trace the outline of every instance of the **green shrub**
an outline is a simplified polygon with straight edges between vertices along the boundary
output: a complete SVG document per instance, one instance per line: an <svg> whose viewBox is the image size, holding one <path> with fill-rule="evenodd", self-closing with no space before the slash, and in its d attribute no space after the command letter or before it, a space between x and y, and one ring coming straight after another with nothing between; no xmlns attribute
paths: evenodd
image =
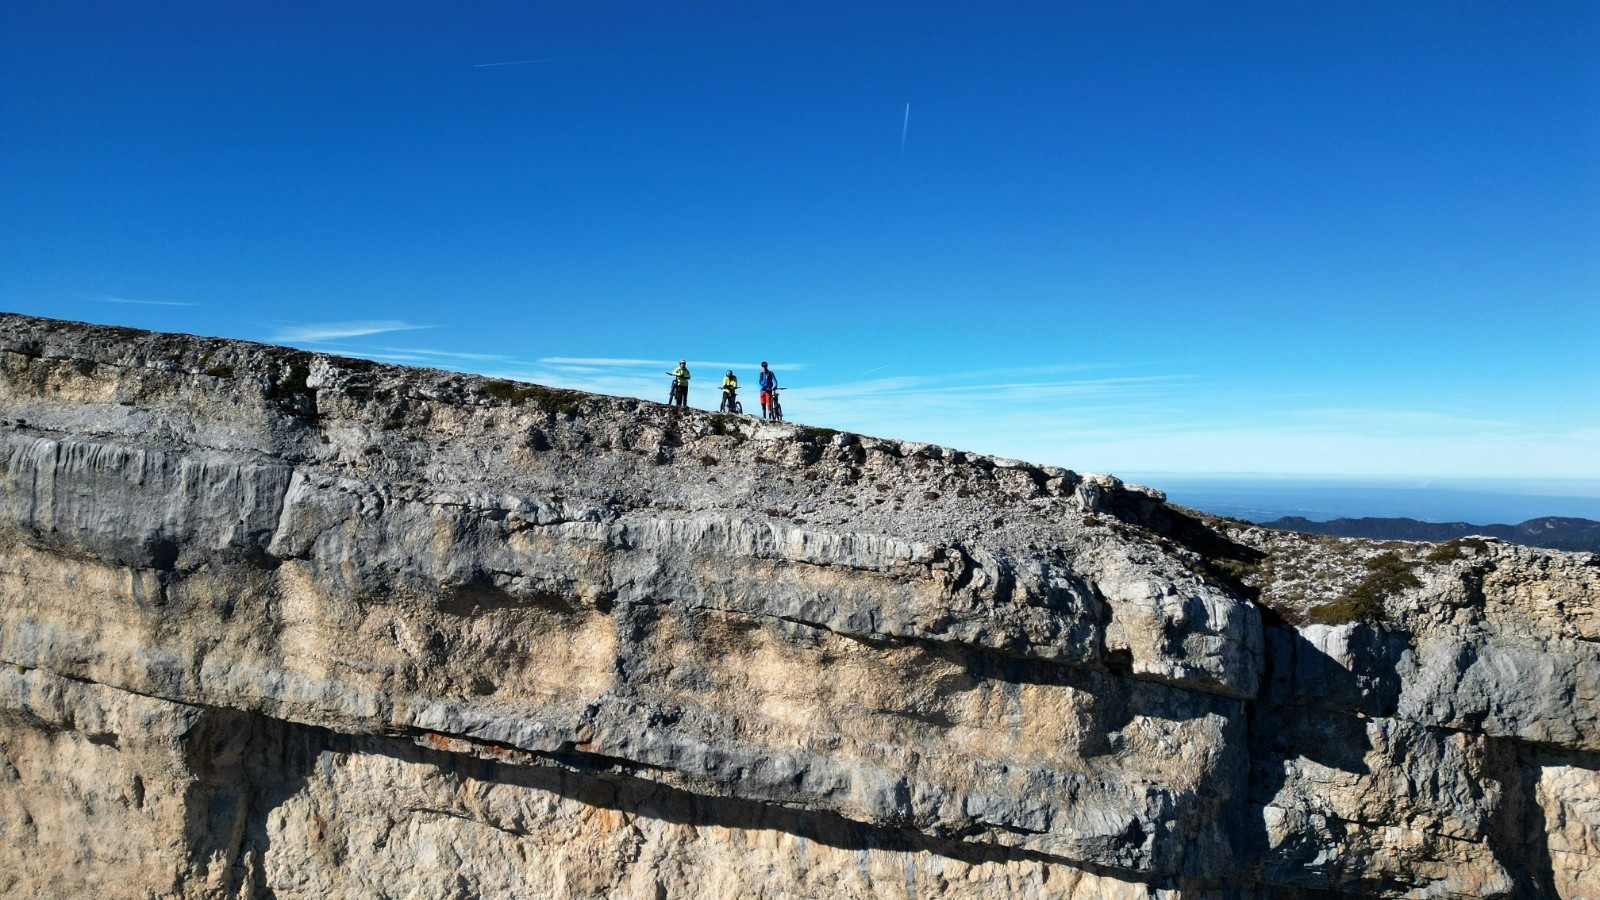
<svg viewBox="0 0 1600 900"><path fill-rule="evenodd" d="M375 368L378 364L370 360L337 356L330 356L327 361L332 365L353 373L360 373L369 371Z"/></svg>
<svg viewBox="0 0 1600 900"><path fill-rule="evenodd" d="M568 390L545 388L538 386L530 386L530 399L545 411L575 418L581 413L585 396L580 392Z"/></svg>
<svg viewBox="0 0 1600 900"><path fill-rule="evenodd" d="M528 395L522 392L514 382L496 379L487 381L483 385L483 392L489 397L515 403L526 401Z"/></svg>
<svg viewBox="0 0 1600 900"><path fill-rule="evenodd" d="M225 379L234 377L235 371L234 367L230 365L220 364L205 369L204 374L213 377Z"/></svg>
<svg viewBox="0 0 1600 900"><path fill-rule="evenodd" d="M525 404L530 402L547 412L574 417L581 413L584 396L581 392L529 384L521 385L515 382L498 379L492 379L485 382L482 389L487 396L515 405Z"/></svg>
<svg viewBox="0 0 1600 900"><path fill-rule="evenodd" d="M314 420L318 417L316 392L310 388L308 383L310 372L308 362L309 354L300 354L291 358L286 375L273 381L267 392L267 398L292 414Z"/></svg>
<svg viewBox="0 0 1600 900"><path fill-rule="evenodd" d="M1387 597L1407 589L1420 586L1421 582L1412 571L1418 563L1403 560L1395 551L1386 551L1367 560L1365 564L1368 574L1334 601L1315 607L1308 612L1308 619L1317 624L1337 625L1360 621L1375 621L1382 618L1382 602Z"/></svg>
<svg viewBox="0 0 1600 900"><path fill-rule="evenodd" d="M1426 557L1427 561L1433 563L1442 563L1459 559L1465 556L1465 550L1470 550L1477 554L1487 549L1487 542L1480 538L1468 537L1448 541L1434 548Z"/></svg>
<svg viewBox="0 0 1600 900"><path fill-rule="evenodd" d="M269 391L269 399L282 402L292 401L295 397L311 393L308 382L310 372L307 364L303 360L297 359L290 363L288 374L275 382Z"/></svg>
<svg viewBox="0 0 1600 900"><path fill-rule="evenodd" d="M720 413L712 415L710 422L710 430L712 434L722 436L729 436L740 442L746 441L746 436L739 427L737 417L731 414Z"/></svg>
<svg viewBox="0 0 1600 900"><path fill-rule="evenodd" d="M1236 580L1242 580L1258 574L1260 568L1257 562L1232 558L1221 558L1214 561L1215 567Z"/></svg>

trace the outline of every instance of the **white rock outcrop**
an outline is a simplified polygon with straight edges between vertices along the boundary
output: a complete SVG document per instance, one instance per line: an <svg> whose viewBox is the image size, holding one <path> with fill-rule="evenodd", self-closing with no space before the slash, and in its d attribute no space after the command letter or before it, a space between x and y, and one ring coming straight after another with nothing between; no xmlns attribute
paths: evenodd
<svg viewBox="0 0 1600 900"><path fill-rule="evenodd" d="M1484 544L1404 550L1413 577L1343 624L1290 584L1298 564L1333 598L1376 550L1354 541L1342 557L1310 561L1289 536L1202 518L1121 481L950 450L248 344L0 315L0 896L209 897L846 897L1269 896L1310 890L1400 896L1595 896L1600 865L1600 568L1594 557Z"/></svg>

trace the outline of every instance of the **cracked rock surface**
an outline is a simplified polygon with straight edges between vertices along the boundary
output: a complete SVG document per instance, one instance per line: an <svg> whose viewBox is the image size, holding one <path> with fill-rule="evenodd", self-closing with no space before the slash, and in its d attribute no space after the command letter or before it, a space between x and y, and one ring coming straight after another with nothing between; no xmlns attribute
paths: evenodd
<svg viewBox="0 0 1600 900"><path fill-rule="evenodd" d="M1445 546L1317 540L1206 517L1115 479L923 445L238 342L0 316L0 896L211 897L1251 897L1331 893L1431 897L1600 896L1600 567L1595 558L1480 541ZM1330 612L1375 572L1402 573L1347 622Z"/></svg>

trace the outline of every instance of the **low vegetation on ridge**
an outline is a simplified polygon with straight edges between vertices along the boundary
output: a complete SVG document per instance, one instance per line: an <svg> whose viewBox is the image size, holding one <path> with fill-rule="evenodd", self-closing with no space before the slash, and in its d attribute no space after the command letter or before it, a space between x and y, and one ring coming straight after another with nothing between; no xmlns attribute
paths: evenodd
<svg viewBox="0 0 1600 900"><path fill-rule="evenodd" d="M1241 583L1259 591L1259 602L1268 613L1296 625L1314 624L1337 625L1384 620L1386 601L1423 586L1423 573L1482 555L1489 544L1479 537L1460 538L1432 546L1426 543L1345 538L1271 529L1245 522L1208 517L1211 525L1241 543L1262 551L1259 560L1224 560L1218 564Z"/></svg>
<svg viewBox="0 0 1600 900"><path fill-rule="evenodd" d="M485 382L482 389L487 396L516 405L521 405L531 402L547 412L573 417L581 413L585 395L581 392L532 384L525 384L499 379L492 379Z"/></svg>

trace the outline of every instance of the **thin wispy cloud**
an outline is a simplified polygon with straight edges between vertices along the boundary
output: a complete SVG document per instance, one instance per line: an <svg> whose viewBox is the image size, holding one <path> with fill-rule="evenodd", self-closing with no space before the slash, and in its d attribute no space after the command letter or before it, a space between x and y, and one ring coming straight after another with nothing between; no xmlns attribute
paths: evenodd
<svg viewBox="0 0 1600 900"><path fill-rule="evenodd" d="M508 363L517 362L516 358L499 354L475 353L440 350L427 348L377 347L368 346L363 348L375 353L402 354L418 358L448 360L460 360L470 362L485 362Z"/></svg>
<svg viewBox="0 0 1600 900"><path fill-rule="evenodd" d="M883 399L892 400L926 399L940 397L956 400L974 398L981 402L989 402L998 398L1016 396L1038 399L1068 396L1122 394L1159 384L1168 384L1189 380L1192 376L1176 375L1135 376L1070 380L1000 381L973 379L978 373L957 373L943 376L900 376L809 387L796 387L812 399L845 400Z"/></svg>
<svg viewBox="0 0 1600 900"><path fill-rule="evenodd" d="M385 348L346 344L338 347L340 353L359 356L382 362L438 368L455 368L477 371L487 366L497 366L518 363L514 358L491 354L462 353L419 348Z"/></svg>
<svg viewBox="0 0 1600 900"><path fill-rule="evenodd" d="M120 304L177 307L194 307L200 304L190 302L136 299L117 297L106 295L97 295L91 299L101 302Z"/></svg>
<svg viewBox="0 0 1600 900"><path fill-rule="evenodd" d="M669 365L673 363L658 360L615 358L563 357L543 357L537 362L553 365L570 365L608 367L631 367Z"/></svg>
<svg viewBox="0 0 1600 900"><path fill-rule="evenodd" d="M438 326L412 324L401 320L352 320L348 321L297 324L279 327L270 339L275 341L319 343L392 332L428 329Z"/></svg>

